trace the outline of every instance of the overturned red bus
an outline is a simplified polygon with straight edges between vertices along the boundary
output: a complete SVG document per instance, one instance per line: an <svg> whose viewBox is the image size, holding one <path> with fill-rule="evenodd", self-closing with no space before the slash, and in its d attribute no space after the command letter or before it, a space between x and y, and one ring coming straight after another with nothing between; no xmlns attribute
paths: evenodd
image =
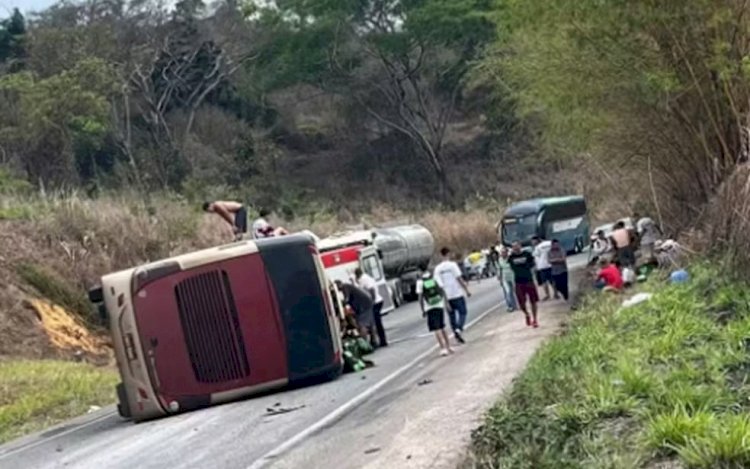
<svg viewBox="0 0 750 469"><path fill-rule="evenodd" d="M272 239L240 242L179 256L107 275L101 278L101 287L90 292L91 301L99 303L110 329L122 382L117 388L120 415L138 421L213 405L316 377L335 378L342 372L342 360L337 318L314 240L306 235L292 235Z"/></svg>

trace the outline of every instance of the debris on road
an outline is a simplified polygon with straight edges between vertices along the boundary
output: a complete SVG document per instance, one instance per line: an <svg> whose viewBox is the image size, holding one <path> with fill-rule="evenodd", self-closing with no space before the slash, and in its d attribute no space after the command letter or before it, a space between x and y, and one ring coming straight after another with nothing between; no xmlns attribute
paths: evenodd
<svg viewBox="0 0 750 469"><path fill-rule="evenodd" d="M303 405L295 407L288 408L280 407L280 403L276 403L274 407L266 408L266 416L273 416L287 413L295 411L306 407L306 405Z"/></svg>
<svg viewBox="0 0 750 469"><path fill-rule="evenodd" d="M423 386L429 384L433 382L431 379L423 379L416 384L419 386Z"/></svg>
<svg viewBox="0 0 750 469"><path fill-rule="evenodd" d="M368 449L363 453L368 454L372 454L380 451L382 449L378 447L375 447L373 448Z"/></svg>

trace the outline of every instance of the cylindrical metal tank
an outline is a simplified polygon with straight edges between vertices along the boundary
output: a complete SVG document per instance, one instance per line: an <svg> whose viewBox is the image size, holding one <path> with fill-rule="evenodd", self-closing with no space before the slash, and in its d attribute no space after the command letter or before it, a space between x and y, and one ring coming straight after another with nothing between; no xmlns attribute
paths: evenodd
<svg viewBox="0 0 750 469"><path fill-rule="evenodd" d="M414 270L427 268L434 250L434 238L428 229L418 224L386 228L378 228L374 230L376 235L374 241L377 248L382 254L382 263L388 277L392 277Z"/></svg>

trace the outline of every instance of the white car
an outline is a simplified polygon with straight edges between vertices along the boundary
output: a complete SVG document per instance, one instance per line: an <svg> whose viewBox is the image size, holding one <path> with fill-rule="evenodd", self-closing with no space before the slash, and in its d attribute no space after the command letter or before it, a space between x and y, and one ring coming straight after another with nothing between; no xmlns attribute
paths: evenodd
<svg viewBox="0 0 750 469"><path fill-rule="evenodd" d="M592 232L592 240L596 238L599 231L603 231L605 236L605 237L609 237L614 228L615 224L619 222L624 222L627 229L631 230L635 230L635 225L631 217L626 217L617 220L616 222L610 223L596 227Z"/></svg>

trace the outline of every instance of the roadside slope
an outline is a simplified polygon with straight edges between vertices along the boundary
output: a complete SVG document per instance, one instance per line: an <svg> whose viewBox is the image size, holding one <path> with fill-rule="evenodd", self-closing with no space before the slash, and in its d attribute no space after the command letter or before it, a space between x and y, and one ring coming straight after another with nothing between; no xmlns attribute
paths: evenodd
<svg viewBox="0 0 750 469"><path fill-rule="evenodd" d="M690 284L672 287L656 280L643 287L655 294L649 301L627 308L621 308L622 296L598 296L574 315L567 333L544 346L514 385L506 400L499 402L487 415L483 425L474 435L474 452L467 465L474 467L553 468L580 467L602 467L619 468L646 467L677 468L681 467L736 468L750 466L750 418L748 414L750 398L750 290L748 286L728 279L726 272L716 267L694 266Z"/></svg>

